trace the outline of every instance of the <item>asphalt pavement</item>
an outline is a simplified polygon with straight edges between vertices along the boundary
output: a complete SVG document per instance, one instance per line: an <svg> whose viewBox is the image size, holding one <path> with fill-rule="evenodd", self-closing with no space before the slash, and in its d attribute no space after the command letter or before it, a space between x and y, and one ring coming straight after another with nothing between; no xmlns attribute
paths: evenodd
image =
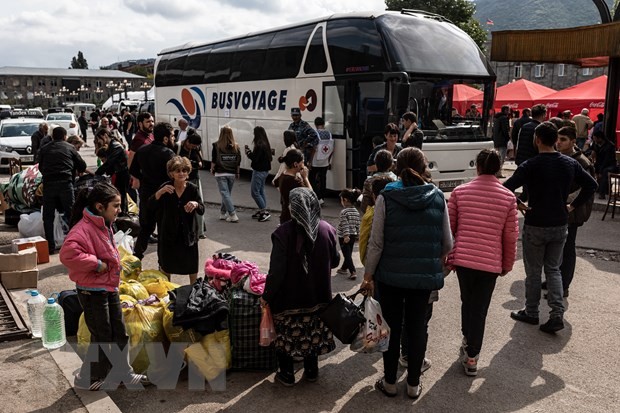
<svg viewBox="0 0 620 413"><path fill-rule="evenodd" d="M460 303L458 283L454 275L449 276L436 304L430 326L427 355L432 361L432 367L422 377L423 390L419 401L408 399L405 392L406 371L399 369L399 396L390 400L372 388L382 374L381 355L355 353L340 343L334 352L320 358L320 378L315 384L301 380L294 388L286 388L274 381L274 374L266 372L231 372L226 375L223 391L215 391L205 384L205 390L189 390L187 381L181 380L174 390L159 390L153 386L141 391L77 392L72 389L72 374L81 364L70 345L51 351L43 349L38 339L0 343L0 358L3 368L0 383L4 412L114 412L153 411L174 412L217 411L372 412L376 411L395 412L414 410L424 412L616 412L619 401L620 357L617 348L620 320L617 299L620 295L619 239L620 217L601 221L602 213L595 210L590 220L579 231L576 275L567 300L566 328L554 336L540 332L537 327L513 321L508 315L524 306L524 277L523 262L520 256L512 272L498 281L489 312L485 340L479 363L479 375L473 379L464 375L457 358L460 341ZM219 195L213 178L204 170L201 175L206 202L210 203L206 213L207 239L200 241L200 263L215 252L228 252L257 263L262 270L267 271L271 246L270 235L279 222L275 212L270 221L260 223L250 217L256 207L250 196L248 176L236 181L232 197L238 207L239 223L219 221ZM40 266L39 288L45 295L74 287L55 254L49 263ZM351 281L333 273L333 292L353 292L362 280ZM324 219L336 225L340 207L335 198L329 198L322 210ZM144 257L143 268L157 268L156 246L151 245ZM278 210L279 200L276 188L269 186L267 192L269 209ZM12 293L26 320L25 304L27 295L15 289ZM548 306L541 302L541 321L547 321ZM188 278L175 275L171 281L186 285ZM356 266L361 268L357 253L353 253Z"/></svg>

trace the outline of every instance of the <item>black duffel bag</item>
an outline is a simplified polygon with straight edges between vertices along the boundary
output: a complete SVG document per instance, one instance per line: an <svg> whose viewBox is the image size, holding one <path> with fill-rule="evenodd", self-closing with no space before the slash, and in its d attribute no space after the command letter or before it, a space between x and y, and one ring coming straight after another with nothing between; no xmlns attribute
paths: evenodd
<svg viewBox="0 0 620 413"><path fill-rule="evenodd" d="M360 307L354 303L354 299L360 291L358 291L350 296L340 293L336 295L319 315L321 319L332 332L334 336L340 340L344 344L351 344L356 336L362 323L365 323L365 318Z"/></svg>

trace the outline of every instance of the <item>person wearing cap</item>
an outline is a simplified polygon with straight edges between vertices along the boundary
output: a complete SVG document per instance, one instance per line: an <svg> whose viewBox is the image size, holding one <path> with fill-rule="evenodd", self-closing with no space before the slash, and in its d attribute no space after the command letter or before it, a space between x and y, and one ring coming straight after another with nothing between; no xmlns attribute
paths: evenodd
<svg viewBox="0 0 620 413"><path fill-rule="evenodd" d="M302 151L304 155L304 161L307 166L310 165L317 145L319 141L318 133L305 121L301 117L301 110L297 107L291 108L291 115L292 121L288 129L295 132L297 141L297 145Z"/></svg>
<svg viewBox="0 0 620 413"><path fill-rule="evenodd" d="M562 113L561 117L563 121L563 125L566 126L572 127L576 129L576 127L575 122L571 120L571 118L573 115L571 111L570 110L566 110Z"/></svg>
<svg viewBox="0 0 620 413"><path fill-rule="evenodd" d="M588 137L588 132L594 125L593 121L589 118L589 111L587 108L583 108L580 114L576 115L572 118L576 128L576 140L577 146L582 150Z"/></svg>

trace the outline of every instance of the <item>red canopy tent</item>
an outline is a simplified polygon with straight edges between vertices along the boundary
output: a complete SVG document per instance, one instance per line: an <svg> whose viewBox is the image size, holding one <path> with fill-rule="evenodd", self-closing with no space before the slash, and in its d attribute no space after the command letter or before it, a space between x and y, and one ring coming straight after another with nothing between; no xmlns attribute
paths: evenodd
<svg viewBox="0 0 620 413"><path fill-rule="evenodd" d="M455 84L453 88L453 107L457 109L458 113L462 116L464 115L466 110L472 105L470 104L475 104L479 107L481 106L483 95L482 91L467 85L463 84Z"/></svg>
<svg viewBox="0 0 620 413"><path fill-rule="evenodd" d="M562 90L544 97L538 102L547 104L549 116L555 116L560 112L569 110L574 114L579 114L584 107L590 110L589 117L595 120L598 113L603 113L606 95L607 75L601 76Z"/></svg>
<svg viewBox="0 0 620 413"><path fill-rule="evenodd" d="M607 81L607 75L601 76L562 90L541 99L538 103L543 103L547 105L549 117L554 116L563 111L569 110L574 114L580 113L583 108L589 109L589 117L594 121L598 114L604 112L605 104ZM618 129L616 132L618 147L620 147L620 132ZM619 119L620 117L620 109L619 111Z"/></svg>
<svg viewBox="0 0 620 413"><path fill-rule="evenodd" d="M525 108L531 108L532 104L539 103L540 99L551 94L556 92L555 90L525 79L521 79L497 88L494 107L497 112L500 111L502 106L506 105L510 106L511 110L521 110Z"/></svg>

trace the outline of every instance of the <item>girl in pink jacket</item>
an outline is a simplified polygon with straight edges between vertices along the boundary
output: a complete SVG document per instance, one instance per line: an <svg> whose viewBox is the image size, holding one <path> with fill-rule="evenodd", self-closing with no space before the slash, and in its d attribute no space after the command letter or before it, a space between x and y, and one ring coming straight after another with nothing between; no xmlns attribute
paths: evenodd
<svg viewBox="0 0 620 413"><path fill-rule="evenodd" d="M447 265L456 269L461 292L462 306L461 310L463 341L461 348L462 363L466 375L474 377L477 373L477 363L482 344L487 313L498 275L503 276L512 270L516 255L516 245L518 234L518 223L516 199L513 193L504 187L496 177L501 165L500 156L495 150L484 149L479 153L476 160L478 177L466 184L459 186L452 192L448 204L450 223L454 238L454 248L448 256Z"/></svg>
<svg viewBox="0 0 620 413"><path fill-rule="evenodd" d="M122 314L118 291L120 279L120 259L113 237L111 226L120 211L121 200L118 190L109 183L98 183L92 190L84 189L79 193L73 209L73 221L79 213L83 217L72 227L63 243L60 253L60 260L68 269L70 279L75 282L79 300L84 312L84 318L91 335L91 340L86 358L74 382L76 388L96 391L100 389L114 389L122 382L129 388L140 388L144 384L149 384L146 376L134 373L128 361L128 338L122 318ZM114 377L108 377L113 365Z"/></svg>

